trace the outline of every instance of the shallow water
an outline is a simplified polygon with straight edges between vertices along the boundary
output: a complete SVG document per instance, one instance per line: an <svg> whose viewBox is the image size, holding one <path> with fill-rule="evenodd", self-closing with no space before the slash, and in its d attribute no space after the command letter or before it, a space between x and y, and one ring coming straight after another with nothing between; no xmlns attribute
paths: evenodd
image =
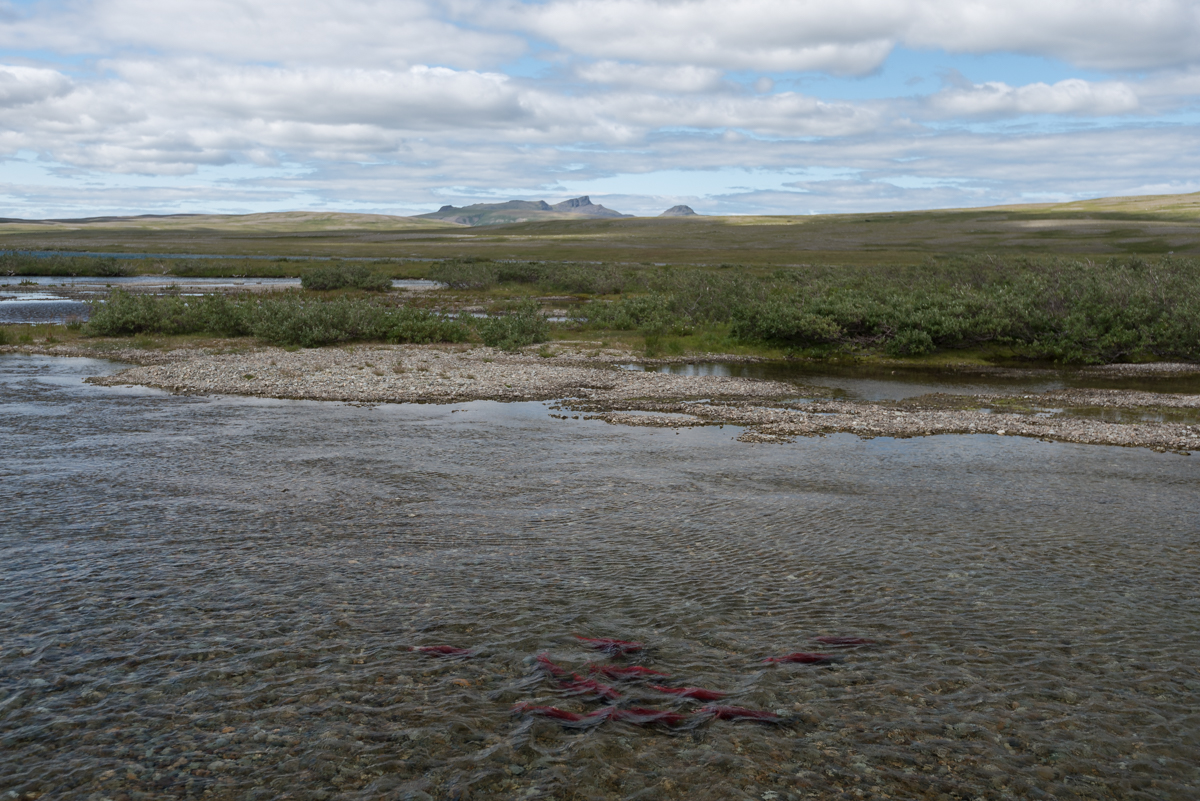
<svg viewBox="0 0 1200 801"><path fill-rule="evenodd" d="M62 324L72 319L87 320L91 309L86 302L55 294L55 287L69 289L72 296L85 295L101 297L116 287L135 287L142 291L157 289L185 294L199 294L220 289L256 288L287 289L301 287L300 278L183 278L171 276L138 276L107 278L86 277L22 276L0 280L0 324ZM441 283L420 279L393 279L392 289L422 290L443 287ZM5 292L24 282L46 287L48 291L28 292Z"/></svg>
<svg viewBox="0 0 1200 801"><path fill-rule="evenodd" d="M624 369L696 376L729 376L817 385L833 388L837 397L868 401L901 400L934 393L977 394L1041 393L1054 390L1076 388L1139 390L1154 392L1200 394L1200 376L1163 375L1131 377L1081 373L1077 370L1025 369L1020 377L1000 377L983 372L977 374L931 368L840 366L819 363L787 362L733 363L715 362L661 364L648 367L636 364L622 365Z"/></svg>
<svg viewBox="0 0 1200 801"><path fill-rule="evenodd" d="M182 396L79 384L100 362L6 355L0 358L0 476L5 498L0 537L0 797L107 798L754 798L1196 798L1199 784L1200 488L1193 460L1176 455L995 437L943 436L901 441L834 436L781 445L741 444L730 427L669 431L551 418L546 404L367 406ZM675 732L615 723L577 729L509 713L517 701L594 710L599 704L565 696L528 664L542 650L573 671L604 657L583 647L575 635L645 641L649 652L619 661L670 672L674 682L729 691L728 703L793 715L783 727L701 719ZM845 650L830 667L764 665L766 656L821 649L810 637L825 634L870 637L878 646ZM695 710L644 685L627 687L621 704ZM407 650L438 643L473 649L473 657L449 660Z"/></svg>
<svg viewBox="0 0 1200 801"><path fill-rule="evenodd" d="M51 293L40 292L5 295L0 287L0 324L61 324L73 318L86 319L90 310L89 304L79 301L65 299Z"/></svg>

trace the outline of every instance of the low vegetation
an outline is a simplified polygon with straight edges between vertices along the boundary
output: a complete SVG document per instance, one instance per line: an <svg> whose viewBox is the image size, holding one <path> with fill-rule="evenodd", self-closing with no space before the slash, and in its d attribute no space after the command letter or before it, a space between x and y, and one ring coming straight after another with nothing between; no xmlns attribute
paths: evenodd
<svg viewBox="0 0 1200 801"><path fill-rule="evenodd" d="M928 358L950 353L982 354L989 358L1085 364L1156 359L1200 360L1200 260L1165 255L1154 260L1135 257L1097 261L1054 258L957 258L894 266L797 266L767 270L731 264L709 267L498 261L462 257L432 264L427 275L449 287L426 294L422 303L438 310L397 305L394 295L371 297L361 291L385 289L388 278L377 268L340 262L304 268L305 291L261 296L154 297L117 291L95 305L84 335L195 334L254 337L282 345L313 346L364 339L398 342L478 341L509 350L563 336L640 342L651 354L700 350L769 353L810 358ZM454 310L479 305L493 309L487 317L462 316ZM543 305L567 309L566 321L548 322Z"/></svg>
<svg viewBox="0 0 1200 801"><path fill-rule="evenodd" d="M75 255L64 253L40 256L17 252L0 252L0 275L15 276L49 276L60 277L81 276L105 278L129 276L135 274L135 267L132 260L107 257Z"/></svg>
<svg viewBox="0 0 1200 801"><path fill-rule="evenodd" d="M66 251L40 255L17 251L0 251L0 276L32 276L118 278L140 275L164 275L192 278L297 278L312 280L314 289L351 288L369 290L389 288L391 278L424 278L425 265L397 259L370 259L365 262L335 259L321 260L282 257L264 258L239 257L207 258L165 256L150 258L123 258L116 256L73 254Z"/></svg>
<svg viewBox="0 0 1200 801"><path fill-rule="evenodd" d="M302 288L310 290L323 290L354 289L369 291L386 291L391 289L392 283L389 276L370 270L364 265L331 264L309 269L301 275Z"/></svg>
<svg viewBox="0 0 1200 801"><path fill-rule="evenodd" d="M1076 363L1096 363L1156 358L1200 359L1200 261L1167 257L1154 261L1134 258L1103 261L971 258L929 262L911 267L794 267L759 275L740 268L696 269L454 261L434 265L429 273L453 287L482 291L529 284L539 290L610 296L579 304L573 322L581 330L637 331L651 348L666 339L722 329L735 341L775 346L800 355L816 357L879 352L892 357L916 357L957 350L1000 350L1015 358Z"/></svg>
<svg viewBox="0 0 1200 801"><path fill-rule="evenodd" d="M398 343L462 342L469 338L470 330L463 320L444 316L432 311L406 306L389 306L369 300L343 297L331 300L307 298L292 293L263 298L240 296L210 295L199 297L139 295L117 290L110 293L104 302L94 302L90 318L83 329L87 335L106 336L203 334L225 337L253 336L272 344L288 346L314 347L356 340L379 340Z"/></svg>
<svg viewBox="0 0 1200 801"><path fill-rule="evenodd" d="M520 303L508 313L490 316L476 321L476 331L485 345L508 350L512 350L531 344L545 342L549 336L549 324L536 301L529 299Z"/></svg>

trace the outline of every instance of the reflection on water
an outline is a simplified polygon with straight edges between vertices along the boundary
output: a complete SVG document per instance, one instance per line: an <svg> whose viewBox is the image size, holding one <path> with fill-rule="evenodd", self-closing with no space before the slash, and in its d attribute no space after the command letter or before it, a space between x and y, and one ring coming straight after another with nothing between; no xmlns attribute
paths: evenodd
<svg viewBox="0 0 1200 801"><path fill-rule="evenodd" d="M86 302L65 299L49 293L25 293L17 295L4 295L0 288L0 324L62 324L73 318L83 320L87 319L90 308Z"/></svg>
<svg viewBox="0 0 1200 801"><path fill-rule="evenodd" d="M900 400L933 393L970 394L1038 393L1069 388L1125 389L1158 392L1200 394L1200 376L1165 375L1135 378L1081 373L1076 370L1024 370L1023 376L1001 377L984 372L970 373L950 369L853 366L844 367L822 363L788 362L731 363L715 362L699 362L657 365L650 368L635 364L622 365L623 369L638 371L649 370L677 375L728 376L772 380L824 386L835 389L835 396L869 401Z"/></svg>
<svg viewBox="0 0 1200 801"><path fill-rule="evenodd" d="M1195 798L1200 760L1197 659L1200 648L1200 487L1189 459L1137 450L1061 445L1014 438L950 436L901 441L833 436L778 447L739 443L728 429L634 429L550 417L543 403L354 407L323 403L181 397L80 385L95 362L0 356L0 479L5 489L0 614L0 793L43 793L48 798L678 798ZM667 683L728 691L728 704L787 713L787 726L702 720L677 732L616 722L578 729L509 712L519 701L583 712L601 704L564 694L531 663L541 651L575 673L603 657L575 640L576 635L644 641L650 650L619 661L672 674ZM763 664L766 656L815 650L817 635L867 636L879 646L845 650L832 667ZM692 712L701 703L625 684L619 704ZM473 657L444 659L409 650L426 644L471 648Z"/></svg>

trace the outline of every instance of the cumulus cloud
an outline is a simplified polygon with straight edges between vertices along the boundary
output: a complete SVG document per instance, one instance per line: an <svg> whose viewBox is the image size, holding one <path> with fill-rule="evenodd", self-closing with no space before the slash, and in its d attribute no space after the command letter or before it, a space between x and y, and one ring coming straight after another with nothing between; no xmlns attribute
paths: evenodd
<svg viewBox="0 0 1200 801"><path fill-rule="evenodd" d="M17 66L0 65L0 108L24 105L63 95L69 91L71 83L67 77L54 70Z"/></svg>
<svg viewBox="0 0 1200 801"><path fill-rule="evenodd" d="M717 89L722 85L723 72L717 69L692 65L670 66L634 64L611 61L600 61L579 66L575 71L583 80L593 83L656 89L672 92L699 92Z"/></svg>
<svg viewBox="0 0 1200 801"><path fill-rule="evenodd" d="M1200 6L1190 0L1006 0L850 0L834 4L819 0L623 0L552 0L536 5L512 4L501 9L481 3L473 8L499 23L531 31L571 52L601 58L658 63L686 63L732 69L813 71L861 75L876 70L896 45L964 53L1019 52L1061 59L1081 66L1105 69L1145 69L1185 65L1200 58Z"/></svg>
<svg viewBox="0 0 1200 801"><path fill-rule="evenodd" d="M1054 114L1104 116L1132 113L1140 109L1139 97L1133 87L1121 82L1094 83L1078 79L1069 79L1052 84L1037 83L1014 87L1001 82L988 82L983 84L949 88L930 97L929 107L944 115L997 116L1037 114Z"/></svg>
<svg viewBox="0 0 1200 801"><path fill-rule="evenodd" d="M847 0L832 14L828 4L801 2L780 3L769 0L694 0L690 2L656 2L652 0L555 0L541 5L519 5L481 11L490 19L528 30L574 53L600 58L656 63L678 63L730 69L785 70L818 70L841 74L862 74L879 67L893 47L889 34L903 19L887 10L887 4L863 0Z"/></svg>
<svg viewBox="0 0 1200 801"><path fill-rule="evenodd" d="M731 169L785 173L792 185L752 192L718 189L706 208L779 209L799 196L836 203L985 202L1019 199L1018 185L1068 192L1170 184L1191 168L1196 128L1188 116L1200 96L1200 6L1190 0L1060 0L846 0L840 4L803 0L556 0L526 3L473 0L205 0L73 0L69 3L6 5L0 0L0 43L10 64L0 64L0 159L33 152L64 179L104 183L107 174L144 175L152 184L195 173L197 202L208 203L221 192L321 203L434 206L499 187L528 187L531 196L614 176ZM1053 78L1028 81L1029 60L1011 74L974 73L938 90L924 96L892 96L863 90L896 47L952 53L1024 54L1052 58ZM1072 75L1066 63L1110 73ZM647 202L685 196L666 187ZM1019 132L994 123L1023 117ZM1105 176L1088 177L1102 159Z"/></svg>
<svg viewBox="0 0 1200 801"><path fill-rule="evenodd" d="M136 51L210 57L242 62L291 64L310 63L367 66L404 66L421 63L473 68L518 56L527 49L524 40L510 33L479 30L442 19L439 4L422 0L258 0L173 0L169 3L148 0L85 0L38 14L29 14L0 28L0 47L19 49L51 49L59 52L95 54Z"/></svg>

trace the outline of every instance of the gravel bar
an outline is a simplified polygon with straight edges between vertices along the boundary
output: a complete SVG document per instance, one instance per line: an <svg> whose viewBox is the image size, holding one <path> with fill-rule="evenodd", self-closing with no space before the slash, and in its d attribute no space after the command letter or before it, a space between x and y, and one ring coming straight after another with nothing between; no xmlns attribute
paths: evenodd
<svg viewBox="0 0 1200 801"><path fill-rule="evenodd" d="M4 346L0 352L33 352L51 355L105 357L139 365L111 375L86 379L97 385L144 385L182 394L216 394L349 402L363 404L419 402L454 403L474 400L557 401L556 411L567 411L619 425L675 428L706 425L740 426L739 440L754 442L783 442L802 437L848 432L864 438L968 434L1033 437L1049 441L1146 448L1185 454L1200 447L1200 414L1183 423L1138 419L1128 422L1111 422L1072 413L1072 407L1141 411L1200 409L1200 396L1125 390L1075 389L1018 395L927 396L898 403L833 399L829 388L746 378L676 375L620 369L618 365L647 361L630 352L601 348L592 343L563 343L511 353L478 346L362 345L301 350L246 346L234 340L217 347L197 347L164 352L117 347L99 354L93 346ZM1172 365L1158 372L1194 370L1195 365ZM1141 375L1156 373L1154 365L1137 365ZM1009 410L1015 397L1024 407Z"/></svg>

